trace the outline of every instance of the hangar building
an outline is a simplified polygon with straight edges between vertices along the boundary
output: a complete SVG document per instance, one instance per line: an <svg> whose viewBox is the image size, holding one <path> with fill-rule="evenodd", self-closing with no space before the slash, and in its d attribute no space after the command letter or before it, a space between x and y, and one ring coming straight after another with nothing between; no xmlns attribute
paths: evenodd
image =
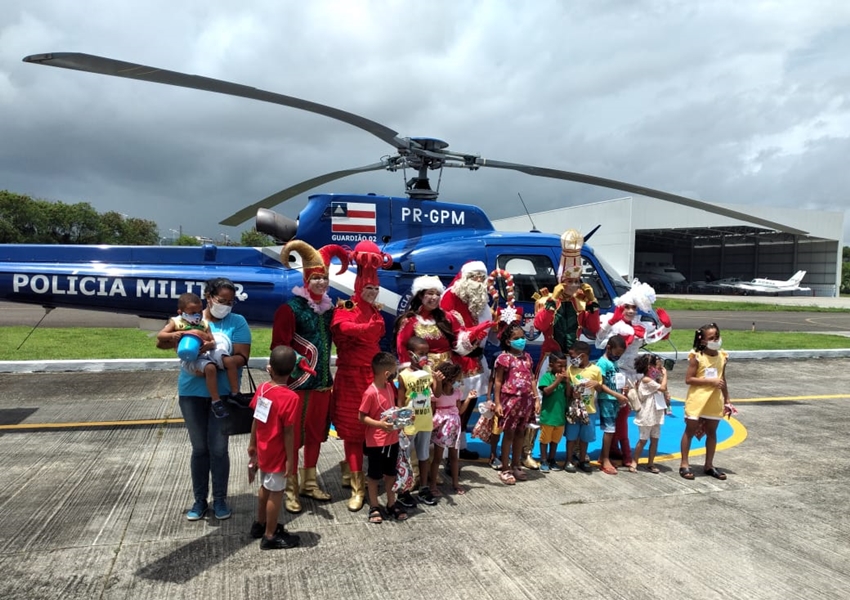
<svg viewBox="0 0 850 600"><path fill-rule="evenodd" d="M636 259L651 253L667 255L686 280L665 291L688 292L693 284L708 279L738 278L746 282L757 277L787 280L799 269L807 272L800 286L812 288L810 293L820 296L838 296L841 276L844 213L761 206L717 205L806 231L808 235L796 235L766 228L724 216L644 196L634 196L531 214L532 221L545 232L559 234L570 227L586 234L601 224L588 243L623 275L631 279L636 273ZM504 231L527 231L532 229L528 214L495 221L496 229Z"/></svg>

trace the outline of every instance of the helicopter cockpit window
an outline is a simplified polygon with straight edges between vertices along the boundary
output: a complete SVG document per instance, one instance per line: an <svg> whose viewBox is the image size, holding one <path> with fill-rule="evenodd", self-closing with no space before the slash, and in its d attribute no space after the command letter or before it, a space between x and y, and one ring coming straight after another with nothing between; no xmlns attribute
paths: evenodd
<svg viewBox="0 0 850 600"><path fill-rule="evenodd" d="M557 282L555 269L550 258L542 255L503 255L498 257L497 262L498 267L508 272L512 275L514 283L515 301L520 302L534 302L533 295L544 287L551 291ZM504 281L498 279L497 284L500 295L504 301L506 295Z"/></svg>
<svg viewBox="0 0 850 600"><path fill-rule="evenodd" d="M582 257L582 282L590 285L599 304L601 309L606 309L612 306L612 300L605 287L597 270L592 263Z"/></svg>

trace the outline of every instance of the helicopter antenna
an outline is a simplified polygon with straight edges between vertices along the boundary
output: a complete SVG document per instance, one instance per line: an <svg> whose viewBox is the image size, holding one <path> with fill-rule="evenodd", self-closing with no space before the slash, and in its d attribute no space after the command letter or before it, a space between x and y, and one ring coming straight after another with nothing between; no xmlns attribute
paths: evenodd
<svg viewBox="0 0 850 600"><path fill-rule="evenodd" d="M531 232L541 233L539 232L541 231L537 229L530 214L524 201L520 193L518 192L517 194L532 225L532 229Z"/></svg>
<svg viewBox="0 0 850 600"><path fill-rule="evenodd" d="M20 350L20 349L42 322L53 309L54 311L54 307L44 306L45 313L41 318L30 331L16 349L16 350Z"/></svg>

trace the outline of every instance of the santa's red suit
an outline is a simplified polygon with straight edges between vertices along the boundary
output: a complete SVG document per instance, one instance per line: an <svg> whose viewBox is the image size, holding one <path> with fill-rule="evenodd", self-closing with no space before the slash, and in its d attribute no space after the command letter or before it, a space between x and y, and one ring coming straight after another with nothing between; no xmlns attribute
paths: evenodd
<svg viewBox="0 0 850 600"><path fill-rule="evenodd" d="M489 371L483 353L483 347L486 337L481 335L479 325L489 323L492 318L492 313L485 300L483 309L477 314L472 314L468 304L454 292L456 283L473 273L480 273L486 276L486 267L482 261L472 261L465 264L452 284L441 297L440 308L457 322L457 337L452 350L452 361L460 366L464 377L464 388L477 390L479 396L486 395L489 376Z"/></svg>
<svg viewBox="0 0 850 600"><path fill-rule="evenodd" d="M365 496L365 480L363 470L363 446L365 438L365 425L359 421L359 410L364 392L373 381L372 359L380 350L380 341L385 334L385 323L378 305L364 301L361 295L365 286L379 286L377 267L389 267L393 260L370 241L361 241L351 254L351 259L358 267L355 283L355 292L351 299L337 304L331 324L331 335L337 350L337 368L335 379L339 384L334 387L332 421L339 437L344 440L345 459L340 465L344 475L344 482L351 486L352 494L347 507L354 512L362 507Z"/></svg>

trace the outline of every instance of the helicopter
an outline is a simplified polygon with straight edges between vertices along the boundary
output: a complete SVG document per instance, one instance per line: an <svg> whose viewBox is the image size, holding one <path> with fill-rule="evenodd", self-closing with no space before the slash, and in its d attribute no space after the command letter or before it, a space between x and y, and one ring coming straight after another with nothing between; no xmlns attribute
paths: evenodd
<svg viewBox="0 0 850 600"><path fill-rule="evenodd" d="M481 260L492 270L505 270L513 275L515 303L522 309L527 338L539 344L543 338L531 325L535 292L555 287L561 248L559 236L532 231L527 233L497 232L482 208L474 205L438 201L438 191L430 186L428 172L450 167L476 171L482 168L508 169L530 175L579 182L652 197L777 229L802 233L787 226L697 200L620 181L560 170L488 159L475 154L450 151L445 141L426 137L404 137L385 125L340 109L239 84L81 53L51 53L26 56L25 62L182 87L264 101L319 114L359 128L391 145L396 152L368 165L328 173L294 185L242 209L220 222L225 225L238 225L256 216L256 229L282 244L296 238L318 248L327 244L353 246L361 240L372 240L393 259L391 267L379 271L381 290L378 298L390 333L394 319L408 308L412 281L421 274L436 275L448 285L466 261ZM275 309L290 297L292 288L303 283L297 256L282 258L280 245L259 248L204 246L196 247L17 245L0 245L0 298L11 302L39 304L48 309L55 307L85 308L163 320L175 314L177 297L189 291L201 295L206 279L226 276L236 284L237 311L255 326L271 326ZM349 175L380 170L394 171L410 169L416 174L405 182L405 197L364 194L312 194L296 221L270 210L290 198ZM614 298L628 291L630 285L587 244L582 245L583 282L592 286L603 313L612 309ZM342 265L330 266L330 294L333 299L347 299L353 292L356 266L343 272ZM502 303L507 297L503 280L497 285ZM392 340L385 339L386 348L393 348Z"/></svg>

